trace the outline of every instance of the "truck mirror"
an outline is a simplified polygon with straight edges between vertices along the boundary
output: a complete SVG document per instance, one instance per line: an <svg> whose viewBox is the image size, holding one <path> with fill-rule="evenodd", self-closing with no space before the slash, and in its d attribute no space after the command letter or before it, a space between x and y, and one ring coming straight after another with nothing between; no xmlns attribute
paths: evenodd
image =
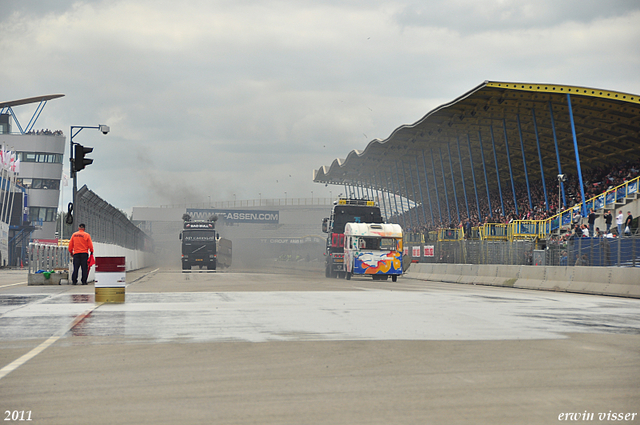
<svg viewBox="0 0 640 425"><path fill-rule="evenodd" d="M182 233L179 234L179 238L181 241L182 237Z"/></svg>
<svg viewBox="0 0 640 425"><path fill-rule="evenodd" d="M324 218L322 222L322 232L324 233L328 233L328 224L329 218Z"/></svg>

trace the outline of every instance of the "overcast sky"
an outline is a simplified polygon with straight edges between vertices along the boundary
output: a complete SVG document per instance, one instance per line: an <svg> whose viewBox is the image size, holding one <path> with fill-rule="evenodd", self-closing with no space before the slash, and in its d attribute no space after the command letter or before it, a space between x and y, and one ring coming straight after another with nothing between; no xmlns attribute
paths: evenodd
<svg viewBox="0 0 640 425"><path fill-rule="evenodd" d="M486 80L577 85L640 94L640 3L636 0L505 0L337 1L205 0L199 1L129 0L123 1L1 0L0 27L0 102L58 92L66 96L48 103L35 128L62 129L68 138L70 125L110 125L111 133L105 136L95 130L83 130L73 141L94 147L94 164L79 174L79 181L118 208L128 211L134 206L151 206L240 199L311 197L338 195L342 188L312 183L313 170L366 145L373 139L385 139L400 125L414 123L434 108L457 97ZM36 105L14 108L24 127L29 120Z"/></svg>

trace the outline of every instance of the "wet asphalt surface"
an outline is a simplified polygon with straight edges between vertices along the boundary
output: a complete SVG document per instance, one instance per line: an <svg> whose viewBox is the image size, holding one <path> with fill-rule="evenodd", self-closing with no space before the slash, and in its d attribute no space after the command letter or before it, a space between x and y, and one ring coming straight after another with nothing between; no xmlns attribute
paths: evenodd
<svg viewBox="0 0 640 425"><path fill-rule="evenodd" d="M128 285L125 303L96 305L93 286L16 286L0 288L0 341L47 338L55 334L94 337L121 337L123 342L187 342L244 341L250 342L324 340L487 340L564 338L564 334L586 332L640 335L640 300L620 298L454 285L430 284L403 278L398 284L374 282L368 279L334 280L297 275L195 272L184 274L168 270L150 270L136 275L139 280ZM64 327L89 309L93 309L81 322L65 332ZM173 284L171 291L156 291L157 285ZM243 281L246 286L231 290L236 281ZM191 290L201 285L209 286L211 291Z"/></svg>
<svg viewBox="0 0 640 425"><path fill-rule="evenodd" d="M436 283L402 278L396 283L357 279L347 280L325 279L316 272L304 273L183 273L170 269L148 269L128 274L125 304L95 304L93 286L26 286L26 272L0 271L0 368L13 363L35 349L37 354L0 378L0 407L3 411L20 408L33 410L41 423L429 423L553 423L564 410L620 409L630 412L640 409L640 300L598 296ZM104 376L108 370L104 391L77 404L52 387L92 395L86 384ZM176 413L183 403L193 409L183 417ZM448 401L435 402L442 392L451 391ZM123 391L131 396L125 400L115 394ZM122 422L105 412L119 412ZM440 367L424 376L434 363ZM176 387L188 396L175 396ZM380 412L365 408L378 404ZM136 385L128 392L130 378ZM54 337L44 349L42 342ZM117 367L132 362L123 371ZM288 394L294 387L300 395ZM598 389L608 389L607 398ZM107 411L96 406L113 406ZM208 394L205 400L195 394ZM525 371L532 375L518 378ZM335 368L339 374L326 373Z"/></svg>

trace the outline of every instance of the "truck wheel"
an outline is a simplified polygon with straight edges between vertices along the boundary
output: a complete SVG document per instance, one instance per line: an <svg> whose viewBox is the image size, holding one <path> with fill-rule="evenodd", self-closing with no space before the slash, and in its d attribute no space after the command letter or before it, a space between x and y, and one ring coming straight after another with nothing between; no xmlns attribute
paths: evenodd
<svg viewBox="0 0 640 425"><path fill-rule="evenodd" d="M353 273L347 272L345 276L346 278L346 280L351 280L352 274Z"/></svg>
<svg viewBox="0 0 640 425"><path fill-rule="evenodd" d="M392 281L395 282L397 282L397 275L393 275L392 277Z"/></svg>
<svg viewBox="0 0 640 425"><path fill-rule="evenodd" d="M325 276L326 278L330 278L331 277L331 273L330 268L331 267L327 266L325 268Z"/></svg>

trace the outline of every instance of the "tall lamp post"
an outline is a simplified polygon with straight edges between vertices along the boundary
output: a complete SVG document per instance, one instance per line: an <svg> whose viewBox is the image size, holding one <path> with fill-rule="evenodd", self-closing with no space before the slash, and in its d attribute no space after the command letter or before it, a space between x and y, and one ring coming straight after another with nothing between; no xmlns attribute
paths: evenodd
<svg viewBox="0 0 640 425"><path fill-rule="evenodd" d="M74 221L81 223L78 216L79 209L77 207L77 173L93 162L93 159L85 158L85 154L92 152L93 148L85 147L73 141L74 137L78 135L79 132L86 128L100 130L105 135L109 133L110 129L108 125L99 125L97 126L71 126L70 131L70 170L73 180L73 197L72 204L75 211L73 215L67 222L69 224L73 224ZM75 215L75 221L73 218Z"/></svg>
<svg viewBox="0 0 640 425"><path fill-rule="evenodd" d="M557 175L558 183L558 203L557 214L560 214L562 211L561 194L561 190L562 182L563 184L566 180L566 175L564 174L559 174ZM560 216L560 227L562 224L562 220Z"/></svg>

